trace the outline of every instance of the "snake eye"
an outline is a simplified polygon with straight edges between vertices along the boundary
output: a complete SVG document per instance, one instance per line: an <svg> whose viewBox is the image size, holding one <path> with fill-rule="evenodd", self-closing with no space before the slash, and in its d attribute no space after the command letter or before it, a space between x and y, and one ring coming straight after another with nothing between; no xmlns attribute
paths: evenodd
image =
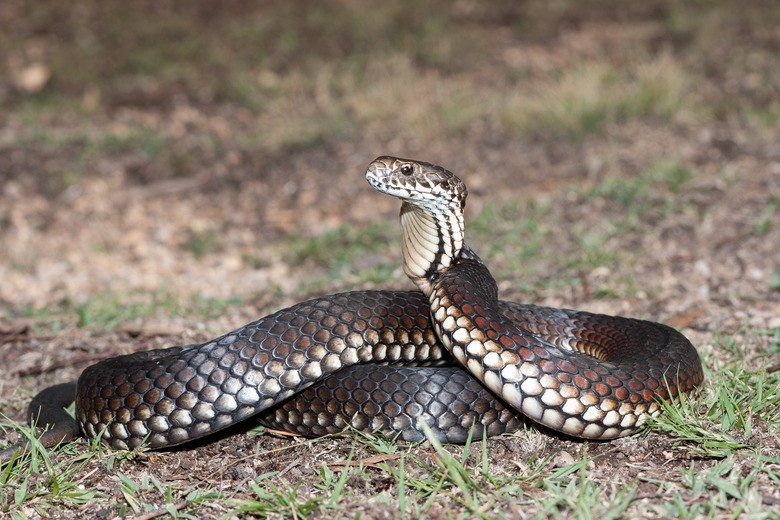
<svg viewBox="0 0 780 520"><path fill-rule="evenodd" d="M412 166L408 164L404 164L400 169L401 173L404 173L402 174L407 175L411 174L413 170Z"/></svg>

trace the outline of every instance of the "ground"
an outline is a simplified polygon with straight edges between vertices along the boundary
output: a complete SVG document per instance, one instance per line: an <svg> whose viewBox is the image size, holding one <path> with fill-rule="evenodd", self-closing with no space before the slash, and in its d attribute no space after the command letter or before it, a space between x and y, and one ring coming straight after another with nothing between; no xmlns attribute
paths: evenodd
<svg viewBox="0 0 780 520"><path fill-rule="evenodd" d="M780 311L780 12L774 2L591 2L394 2L352 1L202 4L145 2L123 5L82 0L68 4L7 0L0 8L4 73L0 75L0 413L19 422L32 393L48 385L73 379L95 359L141 349L201 342L303 299L348 290L413 288L401 270L398 202L373 192L362 175L376 155L396 155L442 164L468 184L467 240L493 270L503 299L645 318L676 326L693 342L703 359L707 383L675 417L633 437L607 442L574 441L528 424L522 432L468 446L398 445L354 434L316 440L289 438L248 425L175 451L122 454L79 443L54 453L51 465L36 459L1 474L0 510L19 517L71 518L78 513L107 518L156 512L200 517L241 516L322 518L769 517L780 514L780 446L777 439ZM8 430L0 442L12 443L18 433Z"/></svg>

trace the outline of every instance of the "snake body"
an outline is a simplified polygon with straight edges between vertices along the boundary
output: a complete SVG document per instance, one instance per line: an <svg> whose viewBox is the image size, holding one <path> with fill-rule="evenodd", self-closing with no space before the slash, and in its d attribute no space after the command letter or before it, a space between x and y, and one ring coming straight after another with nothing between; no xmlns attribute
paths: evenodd
<svg viewBox="0 0 780 520"><path fill-rule="evenodd" d="M420 393L428 395L410 403L376 406L389 398L377 394L414 395L413 380L387 378L383 387L372 388L372 374L396 374L401 363L440 363L447 357L430 326L428 301L420 292L364 291L333 295L294 305L204 344L149 351L112 358L85 369L77 383L76 416L87 436L94 437L100 432L112 447L123 449L135 447L145 440L153 448L171 446L212 433L280 403L316 382L326 379L315 391L333 396L339 395L329 377L347 368L355 386L373 394L369 400L350 396L343 400L329 399L330 404L314 416L306 394L267 417L272 418L287 414L288 420L272 420L283 427L310 434L341 422L336 416L348 417L355 427L378 428L388 433L405 432L408 440L419 438L419 433L406 432L422 411L416 404L437 401L423 387ZM448 414L425 406L428 418L441 418L443 423L430 422L443 440L464 439L474 417L487 428L499 417L503 420L491 428L495 431L516 418L506 412L490 393L467 377L472 389L479 389L464 409L460 400ZM357 415L346 403L362 403L369 403ZM366 364L367 370L355 373L356 365ZM303 408L300 419L296 419L294 410ZM455 392L467 392L469 388L460 386ZM456 424L451 423L453 416L459 417Z"/></svg>
<svg viewBox="0 0 780 520"><path fill-rule="evenodd" d="M437 165L382 156L368 167L367 178L376 190L401 198L402 246L405 272L429 299L433 327L446 349L471 373L510 406L549 428L574 436L592 439L610 439L629 433L643 424L647 416L660 414L662 400L678 399L680 394L693 390L703 379L700 359L695 349L685 337L667 326L651 322L538 307L521 317L507 317L502 313L496 282L482 261L464 242L464 211L467 192L465 184L449 171Z"/></svg>
<svg viewBox="0 0 780 520"><path fill-rule="evenodd" d="M76 418L85 436L99 436L113 448L126 449L145 443L154 448L172 446L210 434L260 412L273 424L307 435L320 435L347 427L376 430L412 441L424 438L420 423L425 422L442 441L463 442L472 428L475 437L504 432L519 425L518 412L559 432L590 439L609 439L636 431L648 416L660 413L662 400L677 399L703 382L699 355L684 335L659 323L498 300L496 283L480 259L464 242L465 185L451 172L433 164L381 156L369 165L366 177L377 190L400 198L404 270L421 291L364 291L338 294L307 301L282 310L204 344L136 353L105 360L84 370L76 386ZM408 367L453 363L453 356L459 367ZM30 410L31 416L46 412L42 406Z"/></svg>

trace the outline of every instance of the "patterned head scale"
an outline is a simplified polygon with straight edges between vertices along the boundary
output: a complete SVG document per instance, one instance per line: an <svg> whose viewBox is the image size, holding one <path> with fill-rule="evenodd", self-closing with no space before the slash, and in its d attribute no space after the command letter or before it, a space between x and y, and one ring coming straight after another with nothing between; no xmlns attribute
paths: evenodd
<svg viewBox="0 0 780 520"><path fill-rule="evenodd" d="M435 215L449 210L444 209L454 207L463 212L468 191L464 183L454 174L438 165L386 156L382 156L374 160L369 166L366 173L366 178L372 185L377 190L399 198Z"/></svg>

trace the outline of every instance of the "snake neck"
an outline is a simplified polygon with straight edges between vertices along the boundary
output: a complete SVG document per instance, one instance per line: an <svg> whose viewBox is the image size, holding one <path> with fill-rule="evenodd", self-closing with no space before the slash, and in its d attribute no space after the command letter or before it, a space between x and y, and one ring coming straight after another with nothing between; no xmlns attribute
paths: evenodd
<svg viewBox="0 0 780 520"><path fill-rule="evenodd" d="M462 211L426 211L410 202L403 202L400 215L402 231L402 249L404 273L429 297L433 289L433 282L439 275L455 265L461 257L478 258L464 242L464 219Z"/></svg>

